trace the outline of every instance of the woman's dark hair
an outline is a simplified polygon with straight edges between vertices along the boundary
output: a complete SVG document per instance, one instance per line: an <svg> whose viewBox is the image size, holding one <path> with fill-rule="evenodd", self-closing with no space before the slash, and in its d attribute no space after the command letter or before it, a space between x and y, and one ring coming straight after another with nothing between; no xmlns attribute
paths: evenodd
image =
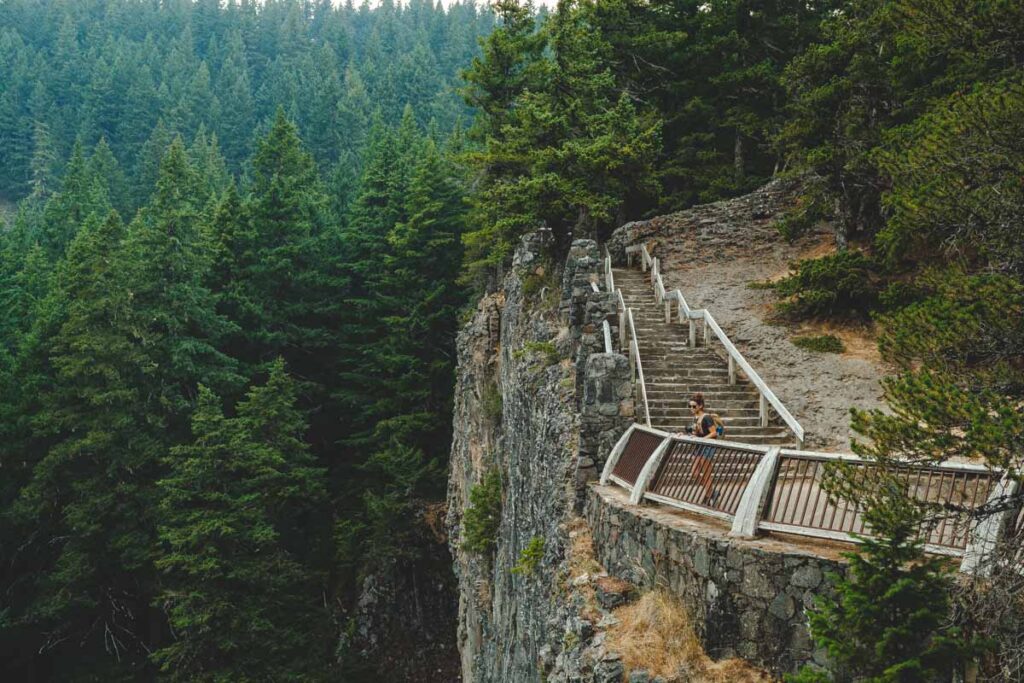
<svg viewBox="0 0 1024 683"><path fill-rule="evenodd" d="M697 392L693 394L690 400L695 403L701 408L705 407L704 397L702 392Z"/></svg>

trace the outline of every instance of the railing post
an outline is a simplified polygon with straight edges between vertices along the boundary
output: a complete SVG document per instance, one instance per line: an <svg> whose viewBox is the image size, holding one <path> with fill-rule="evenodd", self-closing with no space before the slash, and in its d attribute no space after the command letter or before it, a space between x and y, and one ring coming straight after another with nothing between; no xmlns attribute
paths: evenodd
<svg viewBox="0 0 1024 683"><path fill-rule="evenodd" d="M760 427L768 427L769 417L768 404L767 399L764 394L759 392L759 407Z"/></svg>
<svg viewBox="0 0 1024 683"><path fill-rule="evenodd" d="M692 349L696 347L696 321L692 318L688 318L689 332L689 345Z"/></svg>
<svg viewBox="0 0 1024 683"><path fill-rule="evenodd" d="M671 302L667 296L664 300L665 316L665 320L666 324L671 323Z"/></svg>
<svg viewBox="0 0 1024 683"><path fill-rule="evenodd" d="M647 272L647 265L646 261L643 256L643 255L642 251L640 255L641 266L642 272L645 273Z"/></svg>
<svg viewBox="0 0 1024 683"><path fill-rule="evenodd" d="M777 470L780 451L780 447L772 447L761 459L750 478L744 490L738 505L733 521L733 525L729 535L733 537L752 538L756 536L761 514Z"/></svg>
<svg viewBox="0 0 1024 683"><path fill-rule="evenodd" d="M633 432L636 428L636 424L631 424L617 442L609 454L602 471L599 481L600 485L607 485L609 478L629 441Z"/></svg>
<svg viewBox="0 0 1024 683"><path fill-rule="evenodd" d="M706 348L709 344L709 338L710 340L709 331L709 327L705 321L703 325L703 344Z"/></svg>
<svg viewBox="0 0 1024 683"><path fill-rule="evenodd" d="M637 478L630 496L630 503L634 505L639 505L648 486L659 466L665 454L672 443L672 436L667 436L652 454L645 464Z"/></svg>
<svg viewBox="0 0 1024 683"><path fill-rule="evenodd" d="M736 369L734 357L730 354L728 358L728 382L731 386L736 384Z"/></svg>
<svg viewBox="0 0 1024 683"><path fill-rule="evenodd" d="M963 560L960 567L960 572L979 576L987 576L992 568L986 563L987 557L996 547L1014 510L1005 510L989 516L980 521L970 532ZM991 503L1015 495L1019 485L1016 479L1004 475L990 493L987 502Z"/></svg>

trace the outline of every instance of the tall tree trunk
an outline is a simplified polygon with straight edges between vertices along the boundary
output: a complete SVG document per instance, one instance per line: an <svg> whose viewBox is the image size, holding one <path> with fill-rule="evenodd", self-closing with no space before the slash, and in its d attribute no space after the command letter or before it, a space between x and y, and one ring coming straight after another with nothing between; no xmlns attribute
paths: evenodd
<svg viewBox="0 0 1024 683"><path fill-rule="evenodd" d="M736 130L734 148L734 178L737 183L742 183L744 179L744 152L742 134L739 130Z"/></svg>

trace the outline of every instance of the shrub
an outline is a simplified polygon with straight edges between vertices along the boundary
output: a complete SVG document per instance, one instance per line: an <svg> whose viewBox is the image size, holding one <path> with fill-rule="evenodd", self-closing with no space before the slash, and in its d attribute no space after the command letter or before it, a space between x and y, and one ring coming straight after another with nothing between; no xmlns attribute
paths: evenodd
<svg viewBox="0 0 1024 683"><path fill-rule="evenodd" d="M556 346L551 342L541 342L531 341L524 344L523 348L513 352L513 356L516 360L520 360L528 355L535 355L541 358L546 366L558 363L561 359Z"/></svg>
<svg viewBox="0 0 1024 683"><path fill-rule="evenodd" d="M521 551L519 559L515 566L510 570L514 574L526 576L531 576L544 555L545 541L543 537L535 536L529 542L525 548Z"/></svg>
<svg viewBox="0 0 1024 683"><path fill-rule="evenodd" d="M772 290L776 289L776 283L770 280L755 280L753 281L749 281L746 285L747 288L753 290Z"/></svg>
<svg viewBox="0 0 1024 683"><path fill-rule="evenodd" d="M819 596L808 616L812 636L817 645L826 649L842 676L838 679L882 682L950 680L956 661L973 650L956 629L949 626L950 591L953 585L951 571L943 559L925 555L921 535L926 513L907 491L907 482L884 468L837 468L826 474L825 490L831 495L862 504L864 522L873 535L864 538L856 552L843 553L849 564L846 575L829 574L837 595L830 597ZM810 665L796 675L785 677L789 683L826 683L834 678Z"/></svg>
<svg viewBox="0 0 1024 683"><path fill-rule="evenodd" d="M500 421L503 414L503 398L500 390L495 381L485 386L481 399L485 415L492 421Z"/></svg>
<svg viewBox="0 0 1024 683"><path fill-rule="evenodd" d="M780 303L778 307L780 311L798 318L817 316L848 316L852 314L864 315L876 304L877 294L873 281L873 264L869 258L859 251L844 250L821 258L800 261L795 267L795 272L776 283L776 291L787 300Z"/></svg>
<svg viewBox="0 0 1024 683"><path fill-rule="evenodd" d="M546 288L550 290L558 287L558 281L555 275L555 271L548 263L544 263L533 270L522 278L522 289L524 297L531 298Z"/></svg>
<svg viewBox="0 0 1024 683"><path fill-rule="evenodd" d="M805 183L798 201L798 205L787 212L774 223L774 227L785 240L792 242L812 231L817 224L830 218L832 213L829 208L831 201L827 191L821 182L808 177Z"/></svg>
<svg viewBox="0 0 1024 683"><path fill-rule="evenodd" d="M830 334L821 335L798 337L792 340L795 345L806 350L822 353L841 353L845 351L845 347L839 338Z"/></svg>
<svg viewBox="0 0 1024 683"><path fill-rule="evenodd" d="M496 471L492 471L485 475L481 482L473 486L470 491L470 506L464 511L461 547L471 552L482 553L490 552L494 547L501 518L502 498L502 487L500 474Z"/></svg>

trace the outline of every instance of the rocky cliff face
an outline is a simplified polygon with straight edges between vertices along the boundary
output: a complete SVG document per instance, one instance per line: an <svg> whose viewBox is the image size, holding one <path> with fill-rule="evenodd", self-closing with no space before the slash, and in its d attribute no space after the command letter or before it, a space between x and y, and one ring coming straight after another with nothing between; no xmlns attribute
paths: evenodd
<svg viewBox="0 0 1024 683"><path fill-rule="evenodd" d="M448 529L460 592L458 640L464 681L595 680L602 670L601 653L592 647L599 615L587 614L593 591L573 578L574 547L584 547L582 521L574 515L586 482L594 478L615 432L631 419L632 403L627 364L622 356L604 355L602 364L588 364L589 349L601 343L600 321L609 307L588 285L601 266L593 242L577 242L565 268L554 268L544 257L547 239L540 233L524 239L502 291L484 298L460 337L452 456L450 465ZM472 488L493 470L502 478L502 518L490 553L469 552L462 547L463 523ZM534 567L513 571L531 541L544 552ZM606 681L622 674L611 657ZM589 424L587 444L579 441L581 421Z"/></svg>

